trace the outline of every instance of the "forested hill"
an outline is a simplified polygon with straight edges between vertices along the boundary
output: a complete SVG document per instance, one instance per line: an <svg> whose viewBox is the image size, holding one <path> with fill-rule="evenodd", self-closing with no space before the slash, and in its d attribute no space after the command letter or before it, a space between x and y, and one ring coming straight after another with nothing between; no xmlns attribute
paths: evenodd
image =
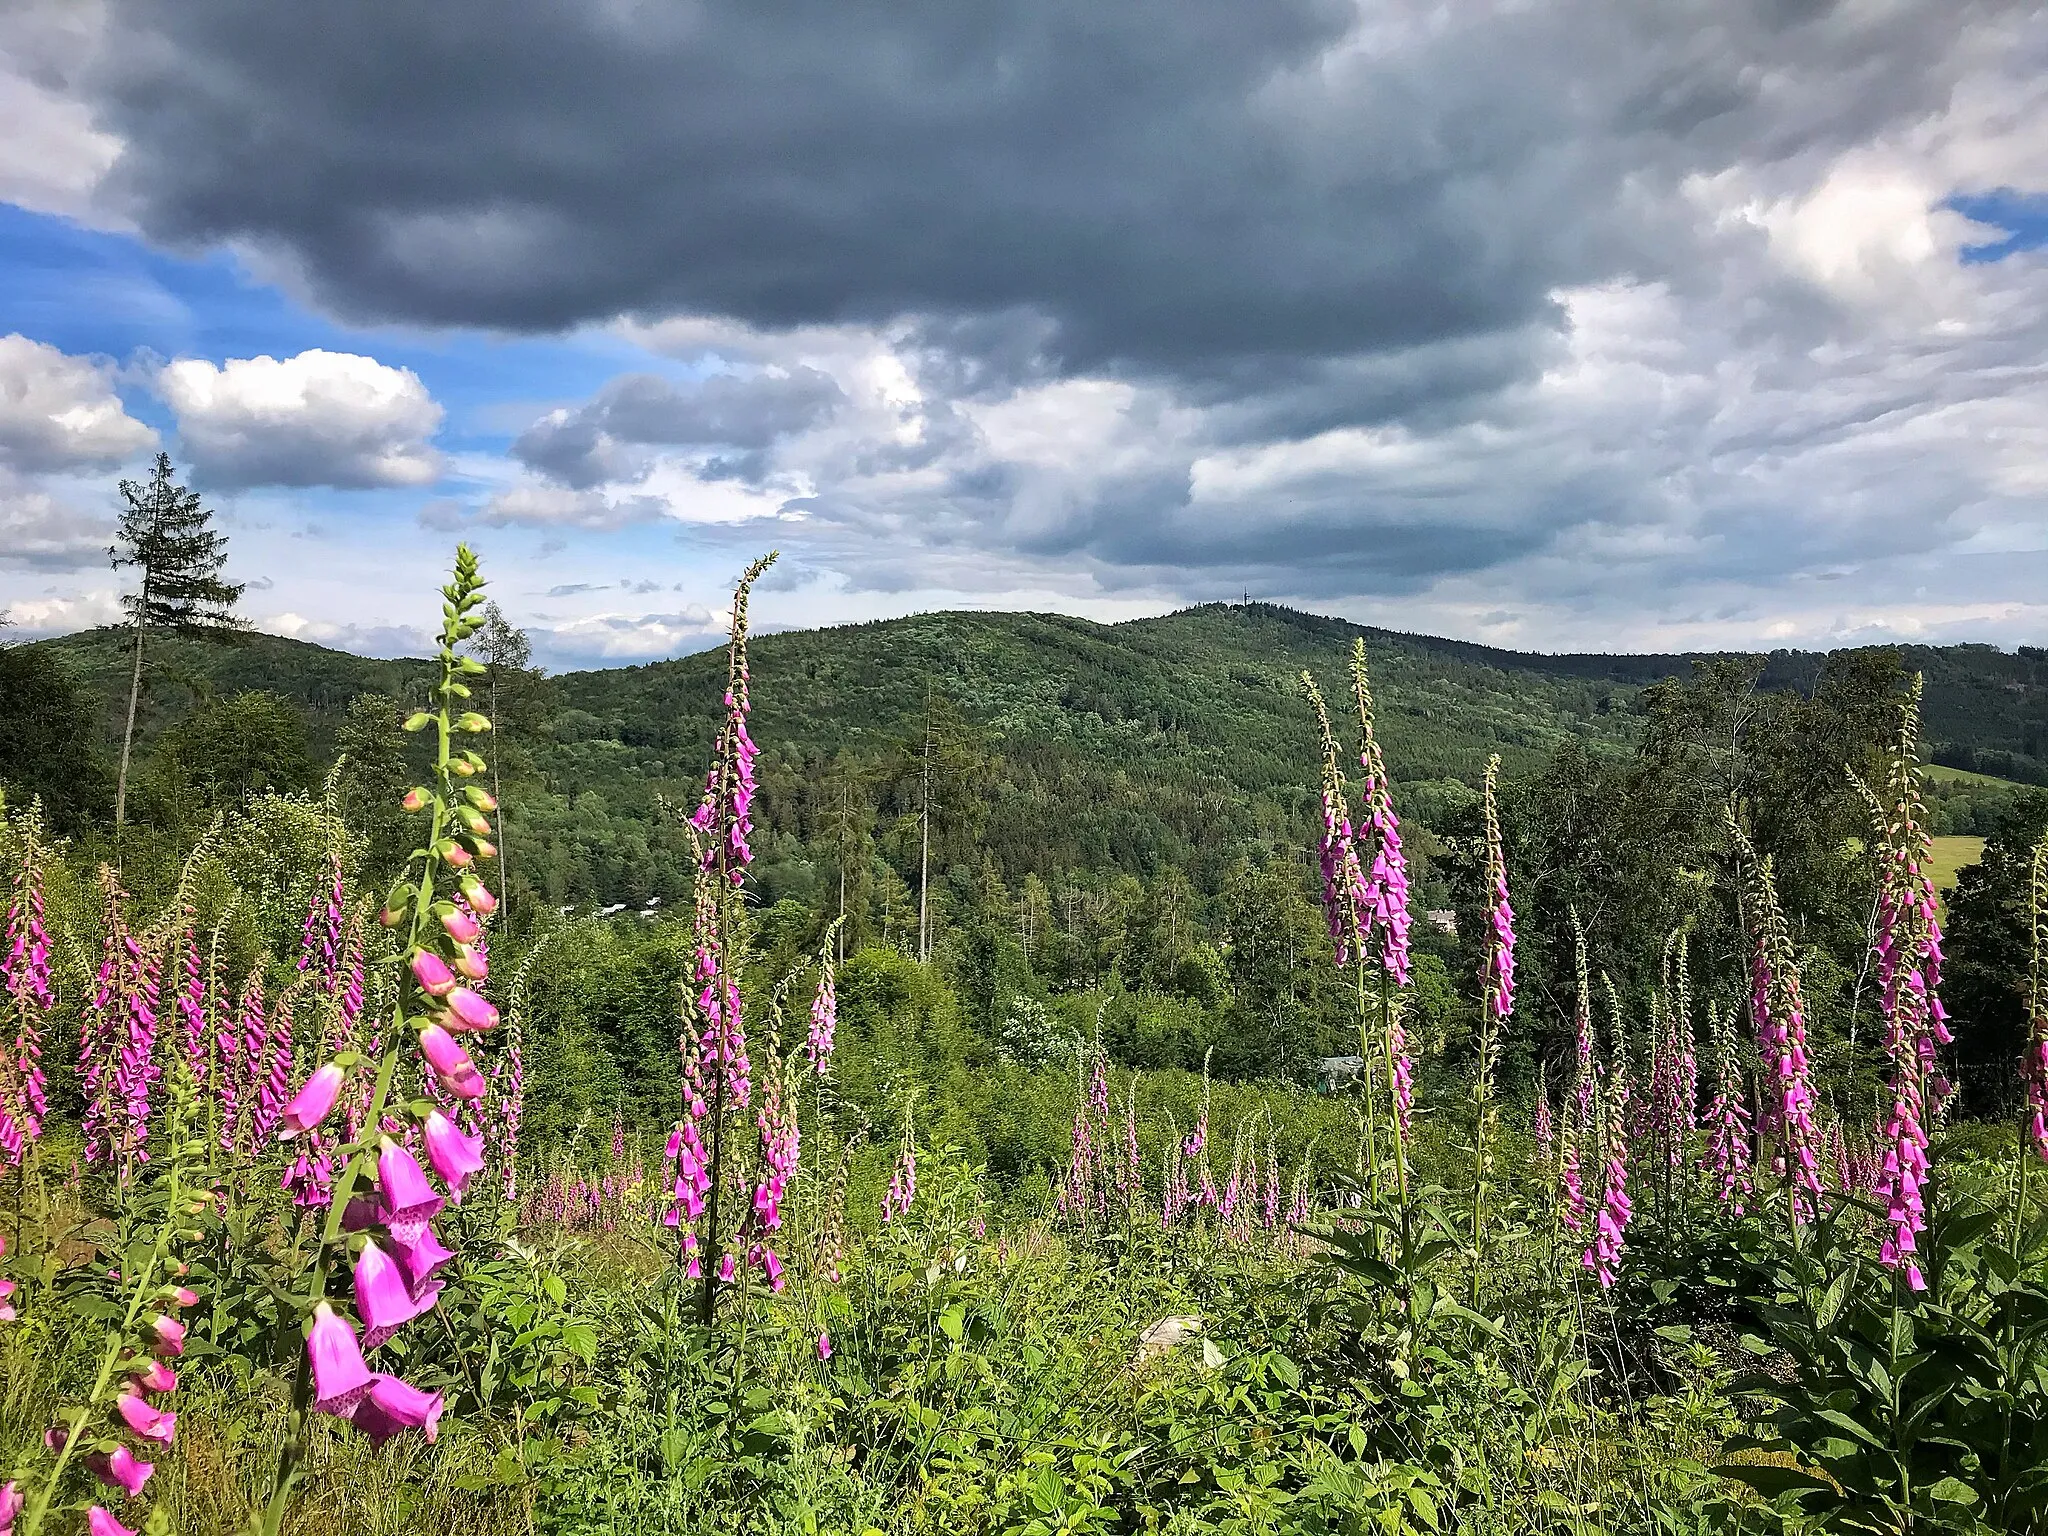
<svg viewBox="0 0 2048 1536"><path fill-rule="evenodd" d="M1691 671L1692 656L1538 655L1374 629L1265 604L1208 605L1115 626L1044 614L948 613L757 637L752 650L756 735L764 750L764 876L782 862L799 886L819 844L859 838L900 869L904 817L913 811L928 708L935 745L934 860L979 867L986 854L1008 878L1067 869L1187 869L1200 882L1248 846L1293 843L1318 787L1313 724L1296 678L1308 666L1341 705L1345 659L1354 636L1366 639L1389 765L1423 821L1466 798L1489 753L1500 751L1511 774L1530 772L1566 740L1625 751L1637 735L1636 697L1645 684ZM695 798L724 674L722 650L647 665L564 674L527 688L508 714L505 753L524 781L518 798L528 873L553 900L672 898L681 891L680 851L655 829L657 797ZM301 715L314 771L347 735L350 703L365 693L402 698L423 678L422 663L371 660L268 635L231 646L153 641L144 740L174 742L198 712L251 689L290 701ZM1905 664L1927 674L1927 740L1936 761L2048 783L2048 655L1968 647L1902 647ZM104 629L45 643L103 706L102 740L115 739L127 676L122 634ZM1782 652L1769 659L1763 686L1810 688L1824 657Z"/></svg>

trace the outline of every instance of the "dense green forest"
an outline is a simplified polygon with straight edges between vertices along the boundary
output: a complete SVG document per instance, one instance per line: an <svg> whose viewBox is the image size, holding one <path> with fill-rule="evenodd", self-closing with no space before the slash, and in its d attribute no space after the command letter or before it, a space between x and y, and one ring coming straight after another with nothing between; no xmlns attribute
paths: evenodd
<svg viewBox="0 0 2048 1536"><path fill-rule="evenodd" d="M1409 815L1432 827L1456 819L1489 753L1500 752L1510 779L1536 770L1570 742L1609 760L1633 751L1644 731L1646 687L1690 675L1703 657L1536 655L1376 630L1267 605L1212 605L1113 626L1044 614L942 614L761 637L755 650L768 829L761 880L769 892L813 897L857 842L882 846L887 865L914 884L902 846L924 800L929 722L932 862L940 872L989 860L1007 882L1085 872L1150 878L1176 867L1207 892L1245 855L1300 845L1314 797L1304 762L1314 734L1296 679L1303 666L1327 671L1360 634L1371 649L1388 759ZM512 771L524 776L517 876L550 905L673 902L687 887L677 847L660 836L658 802L693 800L721 685L717 652L640 666L519 679L504 690ZM343 747L384 754L377 724L424 684L424 662L372 660L270 635L226 645L167 638L150 659L140 730L156 756L154 816L191 814L188 785L307 787ZM1980 777L1944 776L1935 832L1990 834L2016 782L2048 782L2048 657L1964 646L1876 650L1925 675L1928 756ZM124 632L108 628L24 648L0 688L54 687L24 665L35 651L59 660L96 725L71 734L116 739L126 658ZM86 813L105 770L61 739L62 700L17 707L9 695L7 714L49 720L50 743L16 742L0 777ZM1752 667L1756 689L1811 695L1831 661L1814 653L1778 652Z"/></svg>
<svg viewBox="0 0 2048 1536"><path fill-rule="evenodd" d="M1334 685L1355 636L1369 647L1380 729L1413 856L1419 909L1417 1024L1455 1056L1469 1017L1476 784L1491 753L1503 758L1504 810L1524 925L1524 975L1549 1018L1508 1064L1527 1071L1563 1020L1570 916L1577 912L1617 977L1643 984L1665 935L1690 923L1702 958L1733 959L1736 928L1718 807L1750 802L1816 964L1808 976L1821 1037L1849 1046L1870 1007L1856 974L1868 922L1864 807L1842 767L1873 763L1911 672L1924 676L1927 754L2032 775L2048 714L2048 662L1977 646L1714 657L1540 656L1381 631L1264 604L1212 605L1113 626L1042 614L944 614L760 637L752 655L760 779L749 890L767 951L779 962L807 950L842 913L846 954L874 945L939 961L973 1026L993 1036L1076 1031L1103 987L1120 1060L1192 1069L1213 1046L1225 1073L1301 1072L1316 1055L1348 1049L1347 1005L1333 977L1301 962L1324 944L1311 867L1318 804L1315 728L1298 679L1304 668ZM507 920L526 932L590 913L654 914L689 898L691 845L675 811L697 800L723 685L721 652L558 677L501 664L488 681L502 776ZM391 726L421 695L429 663L367 659L268 635L226 643L163 637L147 666L127 868L165 878L208 819L252 790L312 791L340 755L337 796L377 867L403 853L397 795L418 775ZM99 838L126 685L125 631L101 630L0 652L7 717L35 721L0 757L0 782L43 797L86 856ZM2011 780L1948 767L1928 775L1930 830L1992 839L1992 858L1965 876L1964 929L1996 934L1995 976L2014 943L2020 840L2044 817L2034 791ZM2013 998L1986 999L1990 1033L1962 1050L1994 1084L2018 1026Z"/></svg>

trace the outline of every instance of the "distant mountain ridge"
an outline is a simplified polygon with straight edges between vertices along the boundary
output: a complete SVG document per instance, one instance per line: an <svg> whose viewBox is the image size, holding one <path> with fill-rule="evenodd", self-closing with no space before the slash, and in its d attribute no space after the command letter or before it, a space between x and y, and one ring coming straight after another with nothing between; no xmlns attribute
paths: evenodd
<svg viewBox="0 0 2048 1536"><path fill-rule="evenodd" d="M1631 653L1526 653L1470 641L1393 631L1264 603L1215 603L1113 624L1051 614L959 611L764 634L753 641L760 705L772 717L783 708L776 686L786 658L803 688L830 676L847 708L846 733L869 736L920 709L927 679L983 722L1046 729L1042 706L1127 724L1141 717L1185 731L1205 712L1245 703L1172 682L1173 662L1195 673L1248 673L1238 684L1289 692L1301 665L1336 678L1354 637L1365 638L1383 705L1398 706L1419 674L1438 674L1469 704L1525 691L1548 704L1552 724L1599 741L1628 734L1600 725L1645 684L1687 674L1695 661L1743 652ZM1926 677L1925 736L1934 762L2021 782L2048 785L2048 650L1965 644L1888 646ZM304 641L260 634L232 647L152 640L160 715L176 715L178 691L262 689L295 700L307 713L317 746L326 746L350 699L361 692L407 693L425 676L426 661L367 658ZM697 714L714 702L722 647L643 664L557 673L553 684L565 707L599 722L632 715L636 692ZM111 701L110 682L125 663L123 631L104 627L38 643L57 649ZM1809 689L1829 652L1782 650L1769 653L1762 686ZM1470 758L1453 769L1441 751L1401 751L1406 731L1393 723L1388 737L1402 778L1456 776ZM1510 758L1555 734L1535 720L1491 735ZM798 714L807 740L840 711L813 699ZM1017 669L1008 683L988 670L1005 662ZM1433 724L1462 737L1456 721L1439 715ZM1040 718L1010 717L1029 700ZM914 663L914 687L903 689L905 663ZM1069 720L1050 733L1071 738L1077 727ZM836 647L849 665L828 663Z"/></svg>

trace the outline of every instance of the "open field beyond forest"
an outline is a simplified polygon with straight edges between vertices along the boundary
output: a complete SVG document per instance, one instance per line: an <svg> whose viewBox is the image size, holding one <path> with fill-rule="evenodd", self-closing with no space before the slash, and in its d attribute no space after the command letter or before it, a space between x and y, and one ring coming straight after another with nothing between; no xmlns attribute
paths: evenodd
<svg viewBox="0 0 2048 1536"><path fill-rule="evenodd" d="M1205 877L1055 884L961 857L936 876L868 827L859 857L796 854L798 788L762 789L747 631L754 566L738 588L700 796L661 802L663 847L685 851L683 898L604 918L570 915L501 873L522 834L490 699L519 685L516 663L478 659L483 576L465 548L445 591L440 654L411 714L386 711L317 792L240 789L192 827L174 818L114 834L10 800L0 1079L0 1532L992 1532L2003 1532L2048 1530L2048 1230L2037 1163L2048 1154L2048 814L2008 785L1990 834L1930 834L1917 678L1867 655L1781 696L1729 658L1650 689L1637 725L1599 753L1568 739L1512 777L1493 759L1410 814L1382 756L1365 643L1298 668L1298 790ZM756 844L815 874L764 890Z"/></svg>

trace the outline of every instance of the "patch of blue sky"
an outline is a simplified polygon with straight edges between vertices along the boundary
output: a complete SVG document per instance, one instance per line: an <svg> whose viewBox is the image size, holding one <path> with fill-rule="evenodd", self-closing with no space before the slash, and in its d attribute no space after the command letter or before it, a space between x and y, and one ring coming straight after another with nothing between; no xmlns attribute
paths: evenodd
<svg viewBox="0 0 2048 1536"><path fill-rule="evenodd" d="M126 362L143 353L219 361L262 355L288 357L310 348L358 353L413 370L449 414L438 444L451 453L500 451L513 435L549 407L580 401L621 370L638 369L681 375L685 370L599 328L558 336L508 336L469 330L430 331L400 326L349 326L326 317L252 274L234 254L218 250L195 256L166 253L131 235L100 230L0 202L0 335L15 331L73 354L101 354ZM162 404L137 385L122 388L131 412L159 427L167 424Z"/></svg>
<svg viewBox="0 0 2048 1536"><path fill-rule="evenodd" d="M1995 262L2015 254L2048 246L2048 193L2019 191L2008 186L1986 192L1958 194L1948 199L1945 205L1975 222L2004 232L2002 239L1965 245L1960 252L1961 262L1971 265Z"/></svg>

